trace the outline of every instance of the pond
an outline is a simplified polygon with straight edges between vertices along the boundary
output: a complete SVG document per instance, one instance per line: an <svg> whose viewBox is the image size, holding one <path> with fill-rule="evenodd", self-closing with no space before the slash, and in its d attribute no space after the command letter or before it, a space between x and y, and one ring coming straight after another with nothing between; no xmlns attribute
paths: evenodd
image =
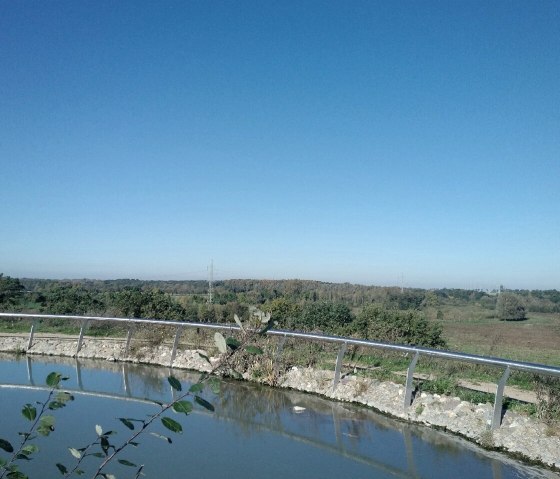
<svg viewBox="0 0 560 479"><path fill-rule="evenodd" d="M148 478L198 477L204 479L224 478L345 478L485 478L498 479L521 478L560 478L556 474L540 468L524 465L498 453L488 452L462 439L429 428L412 425L391 419L362 407L328 401L318 397L287 390L273 389L244 382L222 381L220 394L213 394L208 387L202 394L215 408L214 413L196 404L190 416L168 414L183 425L182 434L174 434L157 422L150 431L171 437L172 443L147 433L139 437L139 447L129 447L121 457L136 464L145 464L144 472ZM57 426L49 438L40 437L34 442L41 448L34 458L19 467L33 479L62 478L55 464L60 462L69 468L76 463L68 449L84 447L96 438L95 426L100 425L104 431L114 430L113 442L118 445L132 434L118 419L122 417L142 419L160 410L155 401L169 402L174 394L167 380L171 370L149 366L57 358L8 357L0 357L0 396L2 407L0 418L0 437L18 444L17 432L26 430L30 423L20 413L23 404L46 400L48 393L44 378L53 370L69 377L62 387L76 397L67 407L54 411ZM105 472L114 474L118 479L135 477L136 468L114 463ZM172 373L186 386L197 381L199 374L175 369ZM84 461L84 469L91 475L99 459L91 457ZM7 458L8 454L0 450L0 457Z"/></svg>

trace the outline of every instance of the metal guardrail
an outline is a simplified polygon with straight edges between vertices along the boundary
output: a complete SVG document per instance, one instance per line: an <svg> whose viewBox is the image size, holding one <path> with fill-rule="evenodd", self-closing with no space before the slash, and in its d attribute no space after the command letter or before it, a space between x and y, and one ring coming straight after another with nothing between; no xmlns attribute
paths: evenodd
<svg viewBox="0 0 560 479"><path fill-rule="evenodd" d="M378 341L364 340L336 336L271 329L267 331L267 335L281 337L275 357L278 359L281 355L286 338L291 338L338 344L340 345L336 363L333 384L333 392L340 381L342 362L346 349L349 345L401 352L414 355L408 366L405 386L404 405L405 410L411 405L413 389L413 378L415 367L420 356L426 356L492 366L506 369L497 385L491 427L493 429L500 427L502 414L504 388L511 371L520 371L556 377L560 378L560 367L511 360L422 347L386 343ZM236 324L222 324L169 321L150 319L41 314L7 313L0 313L0 318L26 318L35 319L31 327L28 344L28 350L32 346L34 334L41 319L61 319L82 321L76 351L76 356L81 349L85 331L90 321L108 321L128 324L125 352L127 356L135 324L153 324L177 327L171 357L170 368L174 362L180 337L184 328L195 328L221 330L241 330Z"/></svg>

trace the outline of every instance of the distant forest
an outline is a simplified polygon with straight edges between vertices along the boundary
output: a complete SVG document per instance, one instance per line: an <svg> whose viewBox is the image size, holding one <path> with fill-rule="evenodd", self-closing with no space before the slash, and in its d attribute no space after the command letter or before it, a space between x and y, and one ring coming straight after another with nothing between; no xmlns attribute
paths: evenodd
<svg viewBox="0 0 560 479"><path fill-rule="evenodd" d="M489 311L489 315L501 320L524 320L527 312L560 313L560 292L556 290L507 290L503 288L494 292L458 289L424 289L368 286L345 283L332 283L302 280L227 280L213 282L211 299L208 281L148 281L132 279L106 280L58 280L14 278L0 274L0 311L30 313L44 313L68 315L93 315L109 317L127 317L210 323L231 323L235 314L247 320L251 306L257 306L262 310L271 312L276 327L293 330L314 331L438 347L444 346L442 335L443 310L470 305Z"/></svg>
<svg viewBox="0 0 560 479"><path fill-rule="evenodd" d="M309 280L270 280L232 279L213 282L213 303L223 305L233 301L257 305L278 298L286 298L298 302L314 301L341 302L352 307L359 307L372 302L387 303L400 309L417 309L434 297L444 301L458 301L462 302L479 301L488 298L485 302L494 304L498 291L491 291L446 288L436 289L405 288L378 286L369 286L347 283L333 283ZM120 292L124 290L159 291L175 297L185 296L190 297L193 302L206 302L208 298L209 281L199 280L161 281L132 279L98 280L81 279L71 280L59 280L22 278L18 280L27 292L36 293L48 291L58 287L69 288L81 288L92 293ZM560 312L560 290L514 290L501 287L502 291L515 294L523 298L528 311L543 312Z"/></svg>

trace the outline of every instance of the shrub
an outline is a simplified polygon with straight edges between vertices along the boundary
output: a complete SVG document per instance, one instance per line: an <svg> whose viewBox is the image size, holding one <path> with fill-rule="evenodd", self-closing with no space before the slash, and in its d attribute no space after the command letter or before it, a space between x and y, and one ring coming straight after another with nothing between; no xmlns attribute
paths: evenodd
<svg viewBox="0 0 560 479"><path fill-rule="evenodd" d="M442 337L442 329L439 324L428 321L423 314L417 311L401 311L389 309L373 304L365 307L350 326L351 332L365 339L375 339L392 343L407 344L430 347L444 347L446 343Z"/></svg>
<svg viewBox="0 0 560 479"><path fill-rule="evenodd" d="M551 377L539 376L535 376L535 389L537 396L537 417L545 422L548 426L557 427L560 425L560 379Z"/></svg>
<svg viewBox="0 0 560 479"><path fill-rule="evenodd" d="M501 293L497 301L496 306L499 320L511 321L526 320L526 312L523 304L517 295L510 293Z"/></svg>

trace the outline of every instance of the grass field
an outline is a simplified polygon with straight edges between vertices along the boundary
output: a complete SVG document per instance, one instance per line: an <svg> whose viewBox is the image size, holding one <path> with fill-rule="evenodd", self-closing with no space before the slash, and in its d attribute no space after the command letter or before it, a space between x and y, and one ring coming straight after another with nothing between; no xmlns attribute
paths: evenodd
<svg viewBox="0 0 560 479"><path fill-rule="evenodd" d="M560 314L534 313L528 313L528 319L523 321L500 321L494 317L494 312L476 305L440 307L444 318L441 322L443 329L443 334L448 344L449 349L475 354L500 357L517 360L560 366ZM429 316L435 318L436 311L428 311Z"/></svg>

